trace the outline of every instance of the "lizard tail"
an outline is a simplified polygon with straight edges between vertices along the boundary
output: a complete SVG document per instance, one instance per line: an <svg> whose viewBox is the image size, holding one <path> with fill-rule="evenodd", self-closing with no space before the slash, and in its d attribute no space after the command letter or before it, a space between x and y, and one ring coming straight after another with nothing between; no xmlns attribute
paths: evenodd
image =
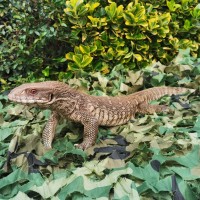
<svg viewBox="0 0 200 200"><path fill-rule="evenodd" d="M143 102L147 102L147 103L153 100L159 99L161 97L165 95L170 95L183 94L187 92L191 92L191 93L195 91L195 90L187 88L179 87L168 87L162 86L164 87L156 87L152 88L137 92L129 96L132 96L132 98L136 99L136 100L138 103Z"/></svg>

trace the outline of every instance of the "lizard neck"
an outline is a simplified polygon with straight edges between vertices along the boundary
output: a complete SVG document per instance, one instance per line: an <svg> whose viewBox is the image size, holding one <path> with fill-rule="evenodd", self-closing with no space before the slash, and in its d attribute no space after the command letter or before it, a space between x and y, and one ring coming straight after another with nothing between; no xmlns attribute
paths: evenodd
<svg viewBox="0 0 200 200"><path fill-rule="evenodd" d="M62 93L54 99L53 104L52 102L49 106L50 109L55 111L59 114L64 116L68 118L70 118L70 116L74 111L79 110L81 106L84 101L86 94L78 92L75 90L65 93L65 92Z"/></svg>

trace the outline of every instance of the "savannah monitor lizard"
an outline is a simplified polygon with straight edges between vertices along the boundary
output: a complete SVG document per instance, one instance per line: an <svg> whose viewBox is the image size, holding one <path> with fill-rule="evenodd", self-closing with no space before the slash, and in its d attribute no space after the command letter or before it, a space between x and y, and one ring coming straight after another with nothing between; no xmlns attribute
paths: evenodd
<svg viewBox="0 0 200 200"><path fill-rule="evenodd" d="M113 126L125 124L137 113L151 114L155 112L162 112L167 107L162 105L150 105L149 102L165 95L180 94L188 91L192 89L177 87L156 87L137 92L126 96L109 97L107 96L92 96L71 88L66 83L55 81L45 81L47 82L27 83L13 89L8 96L9 100L23 104L36 106L42 108L46 108L52 111L51 115L43 131L43 141L44 145L47 149L51 148L53 137L54 139L55 131L58 122L59 116L78 122L82 123L84 126L83 142L80 144L76 144L77 148L86 149L95 144L98 131L98 126Z"/></svg>

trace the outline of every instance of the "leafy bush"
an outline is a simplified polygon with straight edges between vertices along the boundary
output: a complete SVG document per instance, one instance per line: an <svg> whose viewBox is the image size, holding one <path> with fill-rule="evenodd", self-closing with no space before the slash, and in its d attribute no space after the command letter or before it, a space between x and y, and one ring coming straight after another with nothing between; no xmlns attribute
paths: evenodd
<svg viewBox="0 0 200 200"><path fill-rule="evenodd" d="M66 58L70 61L68 65L69 69L73 70L80 68L91 70L101 70L105 73L118 64L122 64L130 69L137 67L143 67L154 60L159 60L165 63L171 61L179 49L183 49L190 47L193 55L197 56L198 52L199 38L199 33L200 5L197 5L197 1L185 0L175 4L174 0L168 1L139 1L124 3L122 4L110 1L106 3L99 0L87 2L75 0L66 1L66 7L65 12L68 17L69 23L71 26L70 41L74 48L74 52L70 52L66 54Z"/></svg>
<svg viewBox="0 0 200 200"><path fill-rule="evenodd" d="M63 17L63 10L66 3L62 0L54 0L52 1L48 0L28 1L10 0L8 1L0 1L0 14L2 21L0 28L1 35L0 36L0 75L5 79L9 78L10 81L19 79L28 75L30 79L33 79L32 73L41 75L42 70L47 69L42 73L46 76L48 76L48 69L51 69L55 71L64 70L63 60L64 54L69 49L69 45L66 45L66 35L69 31L64 23L62 21Z"/></svg>
<svg viewBox="0 0 200 200"><path fill-rule="evenodd" d="M95 71L101 71L106 74L114 67L119 64L123 64L124 67L129 69L145 67L153 61L159 60L163 63L169 62L175 55L180 47L182 49L190 47L193 56L199 57L200 53L198 48L200 37L199 29L200 7L197 0L168 1L151 1L145 0L139 1L105 1L97 0L93 1L73 0L68 1L60 0L47 0L29 1L9 0L7 1L0 1L2 23L0 27L0 70L1 82L5 82L5 80L22 82L21 77L31 80L48 77L52 79L67 79L72 76L76 70Z"/></svg>

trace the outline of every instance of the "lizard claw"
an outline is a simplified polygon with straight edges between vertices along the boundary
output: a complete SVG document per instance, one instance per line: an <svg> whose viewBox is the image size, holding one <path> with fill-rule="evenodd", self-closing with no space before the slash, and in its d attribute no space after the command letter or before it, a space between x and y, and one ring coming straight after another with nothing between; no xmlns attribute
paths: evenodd
<svg viewBox="0 0 200 200"><path fill-rule="evenodd" d="M52 148L52 146L48 146L44 145L44 148L47 150L51 150Z"/></svg>
<svg viewBox="0 0 200 200"><path fill-rule="evenodd" d="M83 146L80 144L74 144L75 147L80 149L84 150Z"/></svg>
<svg viewBox="0 0 200 200"><path fill-rule="evenodd" d="M166 113L167 113L173 114L174 110L173 112L173 108L172 110L169 106L164 105L160 105L161 111L161 112Z"/></svg>
<svg viewBox="0 0 200 200"><path fill-rule="evenodd" d="M92 146L92 144L85 142L83 142L79 144L74 144L75 147L80 149L85 150Z"/></svg>
<svg viewBox="0 0 200 200"><path fill-rule="evenodd" d="M46 150L48 150L52 149L52 145L51 142L49 142L43 139L43 145Z"/></svg>

